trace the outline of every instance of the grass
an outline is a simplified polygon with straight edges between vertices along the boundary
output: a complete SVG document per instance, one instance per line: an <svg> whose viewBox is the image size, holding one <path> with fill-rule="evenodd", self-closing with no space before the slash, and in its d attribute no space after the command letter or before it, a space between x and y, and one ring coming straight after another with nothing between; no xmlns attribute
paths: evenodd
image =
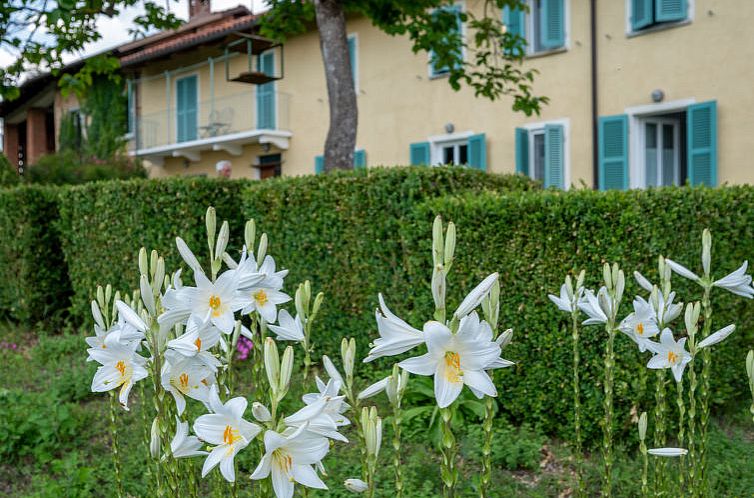
<svg viewBox="0 0 754 498"><path fill-rule="evenodd" d="M89 393L89 387L96 365L87 362L83 335L72 331L59 335L48 335L8 326L0 330L0 448L0 496L60 497L115 496L108 424L108 396ZM492 496L570 496L574 485L574 457L566 443L548 438L529 426L513 427L501 415L495 427L494 466ZM748 406L742 406L739 413L716 419L712 427L710 452L711 484L715 496L746 496L754 487L754 427L748 414ZM431 410L425 410L405 423L404 470L407 498L439 497L439 454L426 443ZM149 488L149 469L146 464L142 401L138 386L132 391L130 412L119 411L120 440L127 493L132 496L153 496ZM359 452L356 446L337 443L324 462L329 474L324 480L331 489L325 492L310 492L309 496L347 497L353 495L340 484L348 477L360 477ZM459 432L460 497L477 497L477 477L480 466L479 428L467 418ZM615 496L639 496L640 461L633 446L616 448ZM378 475L378 497L393 497L389 422L386 424ZM257 462L259 449L252 444L238 456L239 496L250 496L251 483L247 478ZM590 496L598 495L601 470L599 455L586 455L586 472ZM301 391L300 383L293 383L299 391L290 393L288 412L296 409ZM249 362L238 365L238 379L248 379ZM192 418L204 412L201 404L189 401ZM376 397L381 413L388 413L382 399ZM188 461L199 471L202 459ZM238 392L249 393L250 387L241 385ZM347 437L355 438L355 434L346 430ZM216 482L208 478L203 485Z"/></svg>

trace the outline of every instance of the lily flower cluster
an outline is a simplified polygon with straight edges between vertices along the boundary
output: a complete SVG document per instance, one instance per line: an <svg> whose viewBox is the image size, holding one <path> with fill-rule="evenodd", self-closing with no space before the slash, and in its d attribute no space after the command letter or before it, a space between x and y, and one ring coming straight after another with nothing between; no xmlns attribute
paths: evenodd
<svg viewBox="0 0 754 498"><path fill-rule="evenodd" d="M421 355L409 358L398 363L400 368L417 375L434 377L434 393L439 408L446 408L456 400L465 384L479 400L485 396L497 397L497 390L489 374L490 370L512 366L512 362L501 358L503 334L495 337L491 326L485 320L481 320L476 310L487 296L498 278L498 273L492 273L480 282L461 302L448 320L445 319L446 277L452 265L455 247L455 229L453 223L449 224L446 239L443 245L442 224L439 216L435 221L433 229L433 246L434 268L432 282L432 289L436 310L434 320L426 321L421 330L413 327L393 313L386 304L383 295L379 295L379 308L375 313L379 336L374 342L368 356L364 361L368 362L380 357L395 356L425 345L427 352Z"/></svg>

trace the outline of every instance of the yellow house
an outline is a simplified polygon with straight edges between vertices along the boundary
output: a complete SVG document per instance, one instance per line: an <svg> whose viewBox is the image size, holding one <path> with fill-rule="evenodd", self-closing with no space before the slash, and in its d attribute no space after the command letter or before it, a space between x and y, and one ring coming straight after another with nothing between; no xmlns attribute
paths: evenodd
<svg viewBox="0 0 754 498"><path fill-rule="evenodd" d="M754 74L754 38L749 33L754 21L754 2L719 0L530 0L528 12L500 12L509 30L527 39L526 67L538 69L534 92L551 98L538 117L511 111L511 99L491 101L475 97L469 88L453 92L442 69L432 67L427 53L413 54L408 38L387 36L362 17L348 18L347 27L359 112L356 167L403 164L464 164L497 173L522 172L557 187L636 188L689 182L711 184L754 182L754 169L748 165L749 138L754 132L754 92L749 91ZM260 19L241 7L210 15L198 5L189 22L177 31L162 33L119 48L124 69L130 77L132 154L146 160L151 176L217 174L218 163L230 162L233 177L265 178L276 175L300 175L317 173L328 126L327 92L317 30L313 29L278 46L257 36ZM457 10L481 10L484 0L457 1Z"/></svg>

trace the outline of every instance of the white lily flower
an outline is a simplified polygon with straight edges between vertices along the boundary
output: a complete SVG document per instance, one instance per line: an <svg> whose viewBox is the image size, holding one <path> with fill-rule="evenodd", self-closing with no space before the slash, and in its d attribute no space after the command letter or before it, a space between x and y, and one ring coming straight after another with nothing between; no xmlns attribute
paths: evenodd
<svg viewBox="0 0 754 498"><path fill-rule="evenodd" d="M139 332L145 333L147 329L146 325L139 315L129 306L124 302L120 300L116 300L115 303L118 313L119 318L121 318Z"/></svg>
<svg viewBox="0 0 754 498"><path fill-rule="evenodd" d="M397 355L406 352L424 342L424 333L412 327L407 323L395 315L386 305L382 294L378 294L380 309L375 311L375 316L380 337L374 341L373 346L368 355L363 361L366 363L380 357Z"/></svg>
<svg viewBox="0 0 754 498"><path fill-rule="evenodd" d="M361 400L369 398L378 394L382 392L386 389L391 377L389 376L367 387L358 394L357 399Z"/></svg>
<svg viewBox="0 0 754 498"><path fill-rule="evenodd" d="M582 323L584 325L603 324L607 322L609 310L604 310L601 303L599 296L607 297L607 289L603 286L598 292L596 296L592 290L585 290L584 299L578 303L579 308L590 317ZM602 299L606 302L609 302L609 299Z"/></svg>
<svg viewBox="0 0 754 498"><path fill-rule="evenodd" d="M700 277L687 268L680 264L670 259L666 258L664 263L668 264L673 271L674 272L688 279L698 282L700 281Z"/></svg>
<svg viewBox="0 0 754 498"><path fill-rule="evenodd" d="M175 400L178 415L182 415L185 409L186 403L184 395L207 404L212 378L212 368L194 358L173 354L166 354L167 361L163 367L161 375L161 382L164 389L172 394Z"/></svg>
<svg viewBox="0 0 754 498"><path fill-rule="evenodd" d="M200 450L202 443L196 436L189 436L189 426L188 422L181 422L180 418L176 416L176 433L171 442L171 452L174 458L184 458L209 454L205 451Z"/></svg>
<svg viewBox="0 0 754 498"><path fill-rule="evenodd" d="M340 373L327 355L322 355L322 362L329 377L337 381L339 387L345 385L342 375Z"/></svg>
<svg viewBox="0 0 754 498"><path fill-rule="evenodd" d="M251 475L251 479L264 479L271 475L273 489L277 498L293 498L295 482L307 487L318 489L329 489L319 477L313 466L321 461L329 451L329 441L325 438L306 431L306 426L302 426L294 431L287 430L282 434L269 430L264 434L265 454L256 469Z"/></svg>
<svg viewBox="0 0 754 498"><path fill-rule="evenodd" d="M575 294L573 300L569 296L566 284L562 284L560 290L560 297L553 294L548 295L549 299L562 311L571 313L576 309L584 289L580 289L576 296Z"/></svg>
<svg viewBox="0 0 754 498"><path fill-rule="evenodd" d="M357 493L362 493L368 489L368 484L360 479L353 478L349 478L344 481L344 487L350 491Z"/></svg>
<svg viewBox="0 0 754 498"><path fill-rule="evenodd" d="M176 237L176 245L179 252L182 258L191 269L196 273L203 273L203 269L195 256L183 239L180 237Z"/></svg>
<svg viewBox="0 0 754 498"><path fill-rule="evenodd" d="M658 291L657 298L658 302L657 305L657 309L654 309L654 303L650 303L655 314L658 323L668 324L677 318L683 310L683 303L673 303L676 293L672 291L669 295L667 301L662 293Z"/></svg>
<svg viewBox="0 0 754 498"><path fill-rule="evenodd" d="M498 278L498 273L494 272L488 276L470 292L458 307L454 314L455 317L459 319L462 318L470 313L479 306L481 302L488 293L494 283Z"/></svg>
<svg viewBox="0 0 754 498"><path fill-rule="evenodd" d="M303 394L302 400L307 406L285 419L286 426L299 427L307 423L307 430L316 434L332 439L348 442L347 438L338 432L339 428L350 424L350 420L342 414L350 407L345 401L344 396L337 396L341 385L338 380L331 378L327 384L317 377L317 385L320 392Z"/></svg>
<svg viewBox="0 0 754 498"><path fill-rule="evenodd" d="M299 342L303 341L305 337L301 317L298 316L294 319L287 310L281 310L278 315L279 325L268 325L268 328L276 334L278 340L287 340Z"/></svg>
<svg viewBox="0 0 754 498"><path fill-rule="evenodd" d="M434 392L439 407L443 408L448 406L457 398L465 384L470 387L475 395L497 396L497 391L486 371L500 356L501 348L496 342L485 341L473 327L473 321L467 318L460 323L458 333L453 334L448 327L439 322L433 321L425 323L424 330L428 352L421 356L410 358L399 363L400 367L414 374L426 376L434 375Z"/></svg>
<svg viewBox="0 0 754 498"><path fill-rule="evenodd" d="M634 271L634 277L638 284L641 288L648 292L652 292L653 288L654 288L653 284L638 271Z"/></svg>
<svg viewBox="0 0 754 498"><path fill-rule="evenodd" d="M264 280L266 276L266 274L260 271L253 254L248 253L246 246L244 244L241 257L237 264L231 259L232 263L237 274L238 284L239 290L246 290L258 284Z"/></svg>
<svg viewBox="0 0 754 498"><path fill-rule="evenodd" d="M177 338L172 340L167 343L167 347L186 357L192 358L196 358L199 362L203 363L216 372L221 363L209 350L222 340L220 330L211 323L208 315L204 320L200 320L193 316L189 318L184 334Z"/></svg>
<svg viewBox="0 0 754 498"><path fill-rule="evenodd" d="M251 286L239 289L244 301L242 314L249 314L256 310L267 323L275 323L277 320L277 306L286 303L291 300L291 297L281 291L283 284L283 280L289 271L283 270L276 273L274 260L271 256L267 256L259 269L259 273L263 274L263 279L259 282Z"/></svg>
<svg viewBox="0 0 754 498"><path fill-rule="evenodd" d="M234 458L236 454L250 443L262 430L259 426L242 418L247 406L247 400L242 397L233 398L222 404L215 384L209 391L209 406L214 413L202 415L194 423L194 431L200 440L214 446L204 463L202 470L202 477L206 476L213 468L219 464L222 475L229 482L235 482Z"/></svg>
<svg viewBox="0 0 754 498"><path fill-rule="evenodd" d="M644 299L638 297L633 301L634 312L628 315L619 325L619 329L631 338L638 345L641 352L646 351L649 340L660 332L657 324L654 310Z"/></svg>
<svg viewBox="0 0 754 498"><path fill-rule="evenodd" d="M648 453L655 456L666 457L673 457L684 456L689 452L685 449L681 448L667 448L657 448L649 449Z"/></svg>
<svg viewBox="0 0 754 498"><path fill-rule="evenodd" d="M685 349L686 338L682 338L676 342L670 329L667 328L662 331L659 344L655 343L648 345L648 348L656 354L647 362L647 367L651 369L663 369L670 368L677 382L681 381L684 370L692 358L691 354Z"/></svg>
<svg viewBox="0 0 754 498"><path fill-rule="evenodd" d="M104 347L100 348L91 348L87 351L93 359L101 364L94 376L91 387L92 392L105 392L120 387L119 402L124 409L128 410L128 396L134 384L148 376L146 368L146 359L135 352L137 344L125 345L120 342L120 332L112 332L105 338Z"/></svg>
<svg viewBox="0 0 754 498"><path fill-rule="evenodd" d="M745 274L748 266L748 261L745 261L738 269L724 277L714 282L713 286L725 289L736 295L752 299L754 296L754 289L752 286L752 276Z"/></svg>
<svg viewBox="0 0 754 498"><path fill-rule="evenodd" d="M725 339L735 331L736 327L734 324L731 324L711 334L697 345L697 348L700 349L711 346L720 342Z"/></svg>

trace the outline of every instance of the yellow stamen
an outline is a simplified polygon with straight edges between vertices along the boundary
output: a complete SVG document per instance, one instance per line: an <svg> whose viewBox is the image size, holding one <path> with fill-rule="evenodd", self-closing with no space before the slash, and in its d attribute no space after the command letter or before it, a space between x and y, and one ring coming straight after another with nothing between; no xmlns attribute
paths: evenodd
<svg viewBox="0 0 754 498"><path fill-rule="evenodd" d="M281 449L273 450L273 457L278 467L282 468L288 475L292 467L292 458L285 450Z"/></svg>
<svg viewBox="0 0 754 498"><path fill-rule="evenodd" d="M672 364L676 364L679 358L677 354L672 351L669 351L668 354L668 361Z"/></svg>
<svg viewBox="0 0 754 498"><path fill-rule="evenodd" d="M184 371L179 377L179 383L181 387L185 390L188 388L189 379L188 375Z"/></svg>
<svg viewBox="0 0 754 498"><path fill-rule="evenodd" d="M219 316L221 313L220 309L222 304L219 296L215 295L211 295L209 299L209 305L212 310L212 316L215 317Z"/></svg>
<svg viewBox="0 0 754 498"><path fill-rule="evenodd" d="M223 443L231 445L240 439L241 437L238 430L230 425L226 425L223 436Z"/></svg>
<svg viewBox="0 0 754 498"><path fill-rule="evenodd" d="M200 338L197 338L195 342L194 340L194 343L196 346L198 350L201 350L202 344L202 342Z"/></svg>
<svg viewBox="0 0 754 498"><path fill-rule="evenodd" d="M253 296L256 302L261 306L265 305L268 301L268 297L266 293L263 289L261 289L256 292L255 292Z"/></svg>
<svg viewBox="0 0 754 498"><path fill-rule="evenodd" d="M445 376L448 381L455 383L461 382L461 378L460 378L463 373L460 367L460 356L457 352L445 352L445 361L446 365L445 372Z"/></svg>
<svg viewBox="0 0 754 498"><path fill-rule="evenodd" d="M637 326L636 328L637 330L637 334L641 336L642 336L644 332L644 328L643 323L640 322Z"/></svg>
<svg viewBox="0 0 754 498"><path fill-rule="evenodd" d="M126 366L124 361L123 360L119 360L115 365L115 369L119 371L121 376L125 376Z"/></svg>

